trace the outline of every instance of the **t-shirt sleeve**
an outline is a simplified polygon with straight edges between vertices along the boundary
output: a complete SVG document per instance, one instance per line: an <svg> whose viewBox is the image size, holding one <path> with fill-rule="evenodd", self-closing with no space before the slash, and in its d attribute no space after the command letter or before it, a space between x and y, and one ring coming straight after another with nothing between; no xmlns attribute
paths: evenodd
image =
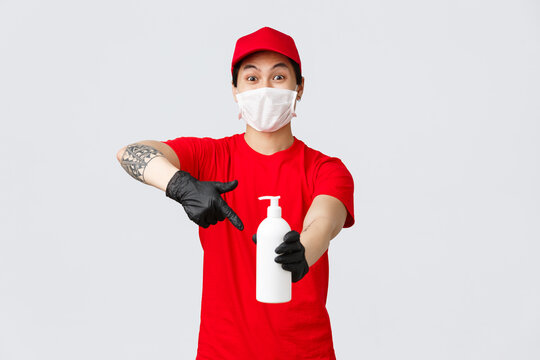
<svg viewBox="0 0 540 360"><path fill-rule="evenodd" d="M332 196L340 200L346 208L347 212L347 217L343 228L351 227L354 223L354 182L352 176L346 167L340 159L335 157L328 157L319 165L314 183L314 192L313 197L323 194Z"/></svg>
<svg viewBox="0 0 540 360"><path fill-rule="evenodd" d="M160 142L167 144L174 150L178 157L180 165L180 169L189 173L198 180L204 180L206 174L205 170L211 165L209 163L214 154L215 139L207 137L178 137L178 138L166 140Z"/></svg>

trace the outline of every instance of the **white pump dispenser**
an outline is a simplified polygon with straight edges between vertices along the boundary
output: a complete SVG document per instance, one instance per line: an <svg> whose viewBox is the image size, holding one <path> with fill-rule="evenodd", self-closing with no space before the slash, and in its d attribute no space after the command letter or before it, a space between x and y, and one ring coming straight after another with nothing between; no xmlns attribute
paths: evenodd
<svg viewBox="0 0 540 360"><path fill-rule="evenodd" d="M258 200L264 200L269 199L270 201L270 205L267 209L267 216L276 218L274 217L280 218L282 213L281 208L279 205L279 202L280 196L262 196L258 198L260 199Z"/></svg>
<svg viewBox="0 0 540 360"><path fill-rule="evenodd" d="M281 216L281 208L279 205L280 196L260 196L259 200L270 199L271 203L267 210L267 218L262 221L257 229L256 278L256 298L258 302L273 303L283 303L291 300L292 280L292 273L283 269L279 263L275 262L275 257L280 256L274 251L283 241L284 235L291 230L290 226Z"/></svg>

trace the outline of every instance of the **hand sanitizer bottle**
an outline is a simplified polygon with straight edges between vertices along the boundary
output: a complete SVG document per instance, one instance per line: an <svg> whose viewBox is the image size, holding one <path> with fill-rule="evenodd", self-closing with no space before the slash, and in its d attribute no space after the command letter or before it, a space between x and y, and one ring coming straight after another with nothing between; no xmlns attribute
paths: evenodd
<svg viewBox="0 0 540 360"><path fill-rule="evenodd" d="M256 266L256 298L258 302L273 303L283 303L291 300L292 280L292 273L283 269L279 263L275 262L274 258L280 255L274 251L283 241L284 235L291 230L290 226L281 216L281 208L278 202L281 196L264 196L257 198L260 200L270 199L271 203L267 210L267 218L262 221L257 229Z"/></svg>

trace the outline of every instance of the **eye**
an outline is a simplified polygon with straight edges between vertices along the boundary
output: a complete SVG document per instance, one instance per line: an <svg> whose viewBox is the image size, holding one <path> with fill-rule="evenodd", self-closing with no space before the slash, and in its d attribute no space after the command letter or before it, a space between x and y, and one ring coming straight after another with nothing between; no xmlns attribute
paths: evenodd
<svg viewBox="0 0 540 360"><path fill-rule="evenodd" d="M275 77L274 75L274 80L280 80L284 79L284 76L280 75L276 75Z"/></svg>
<svg viewBox="0 0 540 360"><path fill-rule="evenodd" d="M254 76L248 76L247 79L249 81L255 81L256 79L256 77Z"/></svg>

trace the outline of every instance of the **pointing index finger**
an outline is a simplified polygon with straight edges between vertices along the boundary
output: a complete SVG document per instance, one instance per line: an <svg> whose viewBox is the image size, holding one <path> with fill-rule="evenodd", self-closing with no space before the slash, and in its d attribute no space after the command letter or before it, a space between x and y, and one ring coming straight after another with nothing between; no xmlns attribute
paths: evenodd
<svg viewBox="0 0 540 360"><path fill-rule="evenodd" d="M223 199L219 203L219 205L220 209L223 213L230 221L235 227L241 231L245 228L241 220L238 216Z"/></svg>

